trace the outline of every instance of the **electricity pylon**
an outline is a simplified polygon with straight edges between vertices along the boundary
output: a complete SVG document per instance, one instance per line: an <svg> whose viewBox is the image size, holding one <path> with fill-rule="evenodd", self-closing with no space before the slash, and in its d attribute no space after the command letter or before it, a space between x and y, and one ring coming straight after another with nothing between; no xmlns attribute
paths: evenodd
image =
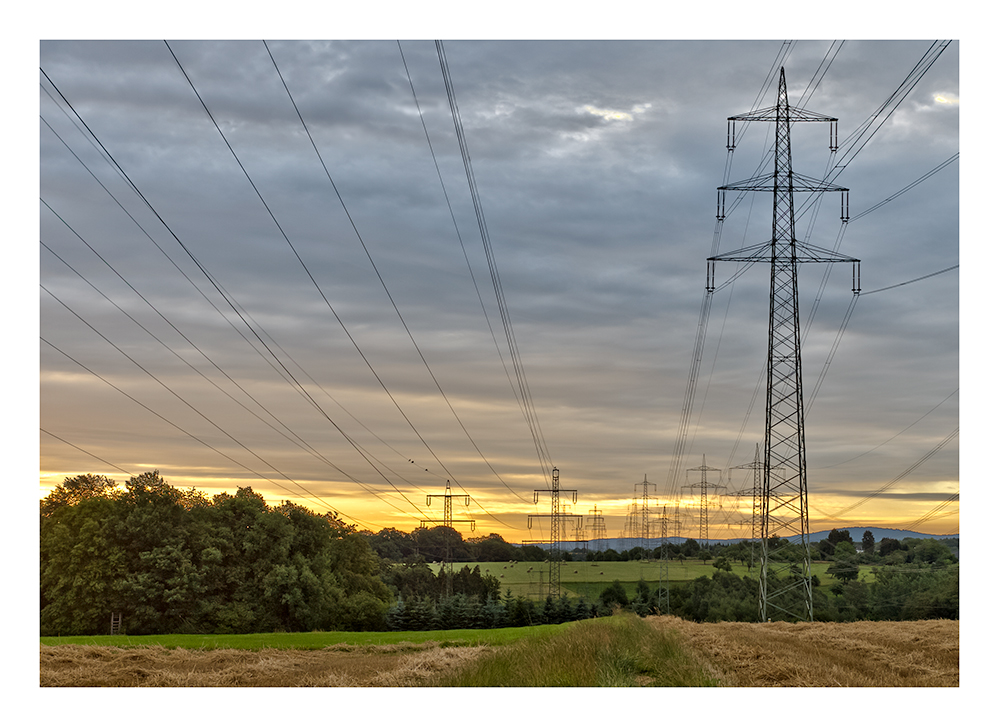
<svg viewBox="0 0 999 727"><path fill-rule="evenodd" d="M470 530L475 531L475 520L454 520L451 501L454 496L451 492L450 481L447 480L444 494L428 494L426 500L428 506L432 504L433 497L444 498L444 520L421 520L421 527L425 527L427 524L438 523L449 529L444 535L445 539L445 552L442 567L445 573L445 595L450 597L451 593L453 574L451 531L455 522L472 524ZM470 496L464 495L464 504L467 508L470 502Z"/></svg>
<svg viewBox="0 0 999 727"><path fill-rule="evenodd" d="M667 515L667 506L663 505L661 514L659 519L660 527L660 537L659 560L660 569L659 574L659 580L658 603L659 613L663 614L662 603L664 574L666 585L665 593L666 595L666 609L665 613L670 614L669 590L668 549L668 541L669 519Z"/></svg>
<svg viewBox="0 0 999 727"><path fill-rule="evenodd" d="M728 149L734 148L736 123L754 121L776 123L773 172L718 188L718 220L724 220L726 190L773 192L772 238L764 243L708 258L707 289L713 292L715 261L769 262L771 271L767 389L760 541L762 550L759 597L760 619L765 622L779 611L794 619L813 620L808 515L797 274L800 263L854 263L854 295L859 293L859 260L797 240L795 234L794 191L816 193L841 192L841 220L848 219L848 189L792 172L790 133L792 122L826 122L830 123L830 150L837 150L837 119L789 106L783 67L780 73L777 105L728 118Z"/></svg>
<svg viewBox="0 0 999 727"><path fill-rule="evenodd" d="M753 473L751 527L751 544L750 563L756 563L755 551L757 544L762 538L762 509L763 505L762 484L763 463L760 459L760 451L759 444L756 444L754 461L733 467L733 469L751 469Z"/></svg>
<svg viewBox="0 0 999 727"><path fill-rule="evenodd" d="M537 505L539 493L546 492L551 493L551 515L528 515L528 529L532 527L534 518L550 518L549 579L549 595L554 598L559 598L561 594L560 577L560 571L562 556L561 542L560 538L563 522L568 519L574 519L578 522L582 520L582 515L574 515L563 512L560 501L562 493L571 493L572 504L576 502L577 494L576 490L560 490L558 468L553 468L552 488L534 490L534 501Z"/></svg>
<svg viewBox="0 0 999 727"><path fill-rule="evenodd" d="M638 523L639 537L641 538L643 555L643 560L650 560L650 554L649 542L650 534L649 505L649 487L657 488L656 484L648 482L646 474L642 483L636 483L635 488L642 488L641 506L638 510Z"/></svg>
<svg viewBox="0 0 999 727"><path fill-rule="evenodd" d="M601 511L595 506L588 517L590 532L590 536L591 540L607 539L607 531L605 521Z"/></svg>
<svg viewBox="0 0 999 727"><path fill-rule="evenodd" d="M697 488L700 494L699 517L699 529L698 538L701 542L702 546L706 548L708 544L708 488L716 490L725 487L719 483L708 483L707 472L722 472L717 468L706 466L706 455L702 455L702 466L695 468L689 468L686 472L701 472L701 479L697 484L685 484L685 488L693 489Z"/></svg>

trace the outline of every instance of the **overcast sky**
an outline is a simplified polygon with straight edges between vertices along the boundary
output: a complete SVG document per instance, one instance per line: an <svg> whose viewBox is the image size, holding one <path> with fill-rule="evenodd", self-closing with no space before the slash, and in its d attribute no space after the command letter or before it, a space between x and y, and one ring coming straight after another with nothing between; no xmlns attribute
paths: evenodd
<svg viewBox="0 0 999 727"><path fill-rule="evenodd" d="M505 369L513 370L434 41L372 42L43 41L40 80L40 418L41 494L70 474L99 471L119 480L155 468L175 486L217 491L250 485L273 503L289 498L316 510L334 509L361 527L411 529L444 515L439 495L452 480L455 519L476 520L476 535L499 531L510 541L547 537L547 527L527 528L528 515L549 513L547 460L540 458ZM781 56L791 103L837 118L841 143L881 108L930 48L933 41L797 41L788 49L779 41L445 42L445 49L489 238L541 432L564 489L577 490L576 515L601 511L611 536L620 534L629 504L646 475L660 509L672 493L667 481L686 392L705 286L705 257L769 239L771 198L761 193L734 204L716 241L716 187L726 182L726 117L775 104L776 84L765 82ZM959 160L877 209L858 218L959 153L959 47L955 40L853 158L835 158L854 220L841 231L839 194L800 216L798 237L861 259L863 294L835 348L852 297L850 265L809 265L800 270L802 326L822 292L802 349L806 402L826 369L805 425L812 527L889 526L942 534L958 532L958 430L959 269ZM762 438L769 270L759 264L714 293L678 489L695 481L703 457L733 491L747 488L747 471L727 469L751 461ZM828 126L798 123L791 132L795 171L821 179L830 163ZM774 127L761 123L746 128L731 158L730 182L752 177L767 153ZM712 537L749 536L733 498L724 498L712 525ZM105 158L60 91L155 211L155 215ZM736 263L719 263L717 285L738 271ZM241 311L238 318L206 273Z"/></svg>

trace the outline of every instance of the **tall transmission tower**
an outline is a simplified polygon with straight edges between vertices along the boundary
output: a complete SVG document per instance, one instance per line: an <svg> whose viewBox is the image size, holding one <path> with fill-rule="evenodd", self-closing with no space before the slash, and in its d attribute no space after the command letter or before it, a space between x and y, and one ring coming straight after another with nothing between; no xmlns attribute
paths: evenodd
<svg viewBox="0 0 999 727"><path fill-rule="evenodd" d="M570 493L572 503L576 502L577 494L576 490L561 490L559 482L559 469L554 467L552 477L552 484L550 488L534 490L534 502L538 503L539 493L551 493L551 515L528 515L528 529L532 527L534 518L550 518L549 578L549 595L556 599L561 595L560 576L560 570L562 558L561 539L561 531L565 520L574 519L578 522L582 520L582 515L574 515L563 512L560 500L563 493Z"/></svg>
<svg viewBox="0 0 999 727"><path fill-rule="evenodd" d="M451 492L450 481L447 480L444 494L429 494L426 499L427 505L431 505L433 498L442 498L444 502L444 515L443 520L421 520L421 527L434 523L441 524L448 529L445 533L445 553L442 562L442 568L445 573L445 596L451 596L453 573L452 546L452 532L454 523L471 523L471 531L475 531L475 520L453 520L452 500L454 496ZM464 495L464 504L467 508L470 502L470 496Z"/></svg>
<svg viewBox="0 0 999 727"><path fill-rule="evenodd" d="M802 383L797 274L800 263L853 263L853 292L859 294L859 260L797 240L795 234L794 191L818 193L837 191L841 192L841 220L848 220L848 189L792 172L790 129L795 122L829 122L831 151L837 148L837 119L789 106L784 71L781 67L777 105L728 118L728 149L734 149L737 123L755 121L776 123L773 174L765 174L718 188L718 220L725 219L725 191L773 192L772 235L768 242L708 258L707 290L714 291L714 270L716 261L769 262L771 271L766 410L760 541L762 551L759 596L760 620L765 621L780 612L794 619L813 620Z"/></svg>
<svg viewBox="0 0 999 727"><path fill-rule="evenodd" d="M646 474L642 483L636 483L635 488L641 488L641 503L638 509L638 536L641 540L643 553L643 559L648 560L650 556L649 540L650 536L649 501L649 487L657 488L656 484L648 482Z"/></svg>
<svg viewBox="0 0 999 727"><path fill-rule="evenodd" d="M708 472L722 472L717 468L706 466L706 455L702 455L702 466L695 468L689 468L686 472L700 472L700 481L695 484L688 484L684 487L691 489L697 489L699 493L699 522L698 537L703 547L708 547L708 530L709 489L717 490L723 488L722 483L708 483Z"/></svg>

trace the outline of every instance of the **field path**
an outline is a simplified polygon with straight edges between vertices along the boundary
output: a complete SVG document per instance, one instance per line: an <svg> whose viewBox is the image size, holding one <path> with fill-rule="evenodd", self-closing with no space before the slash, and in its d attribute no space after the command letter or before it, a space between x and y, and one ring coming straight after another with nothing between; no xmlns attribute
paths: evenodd
<svg viewBox="0 0 999 727"><path fill-rule="evenodd" d="M663 616L647 618L659 628L676 630L710 664L715 676L726 686L769 687L871 686L880 687L959 686L959 621L934 621L823 623L692 623L675 617Z"/></svg>

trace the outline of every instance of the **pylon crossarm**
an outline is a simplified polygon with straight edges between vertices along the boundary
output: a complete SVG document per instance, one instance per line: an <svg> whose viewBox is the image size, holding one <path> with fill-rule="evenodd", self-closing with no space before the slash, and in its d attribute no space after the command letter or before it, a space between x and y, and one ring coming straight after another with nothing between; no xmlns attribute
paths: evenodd
<svg viewBox="0 0 999 727"><path fill-rule="evenodd" d="M794 122L837 122L838 118L828 116L796 107L778 105L728 117L728 121L767 121L772 122L780 120Z"/></svg>

